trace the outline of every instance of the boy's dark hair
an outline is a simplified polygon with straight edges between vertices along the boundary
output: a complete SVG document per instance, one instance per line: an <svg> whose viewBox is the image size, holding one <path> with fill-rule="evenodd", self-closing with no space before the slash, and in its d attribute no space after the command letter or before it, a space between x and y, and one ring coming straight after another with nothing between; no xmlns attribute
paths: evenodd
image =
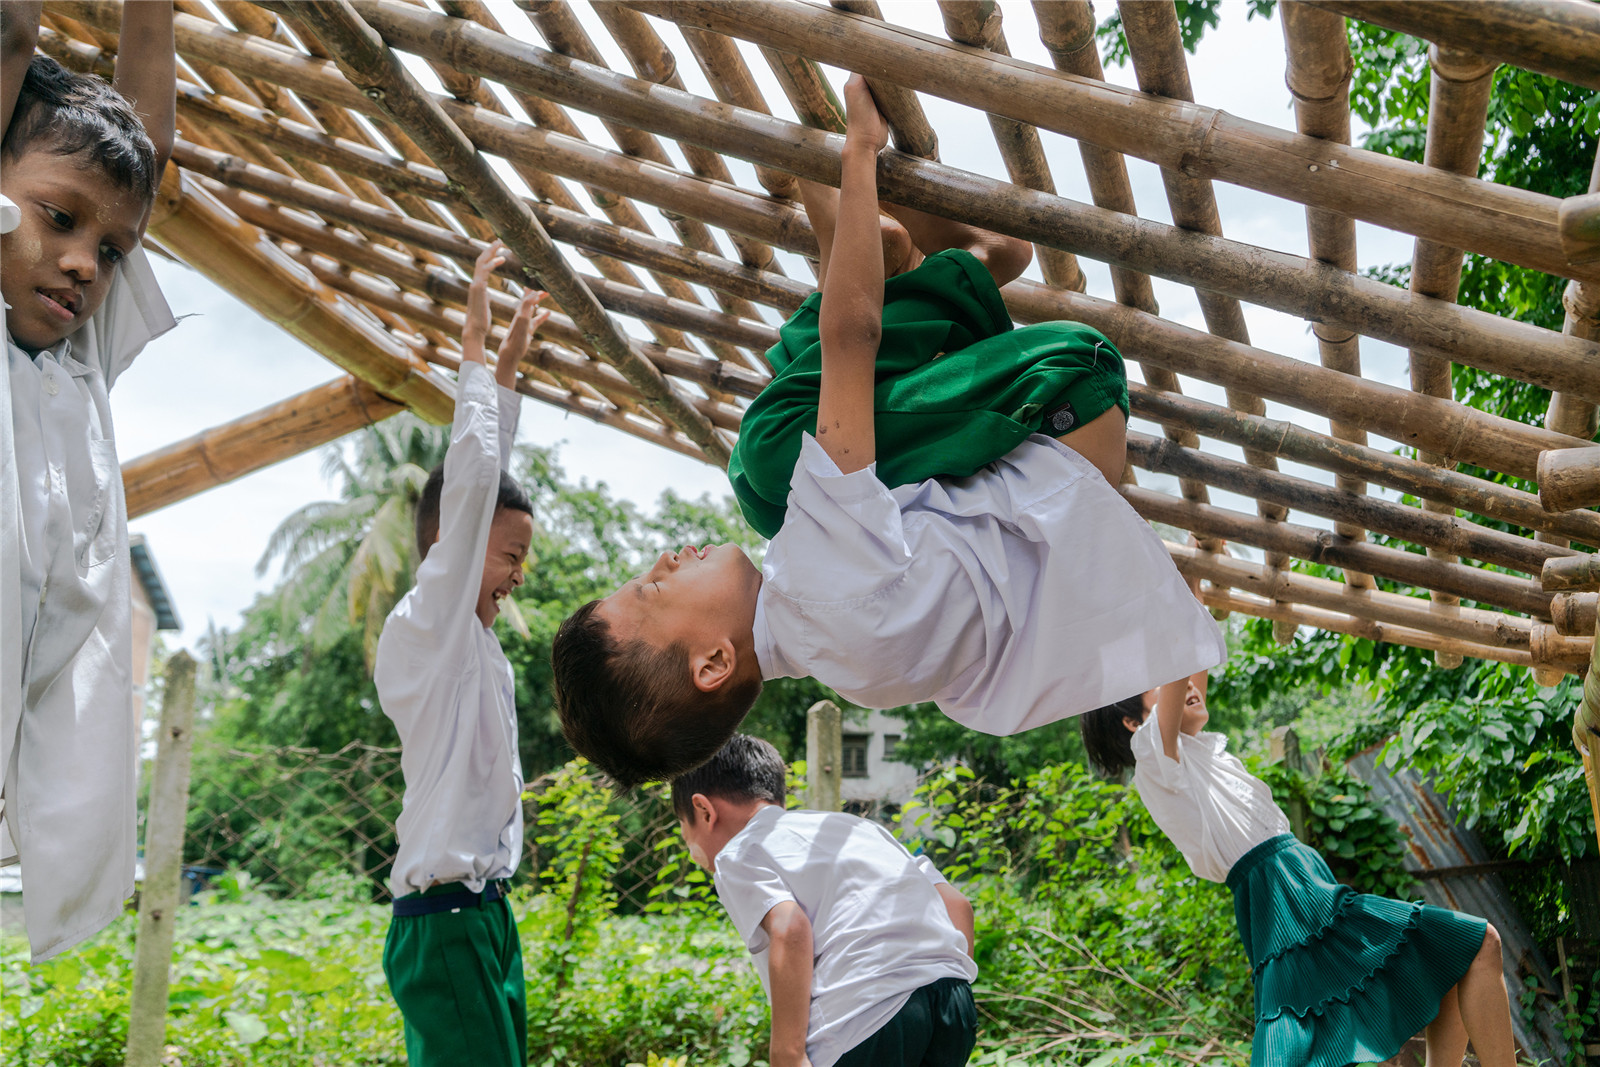
<svg viewBox="0 0 1600 1067"><path fill-rule="evenodd" d="M440 503L444 480L444 465L441 461L430 473L416 507L415 534L419 560L425 558L438 535ZM495 510L508 509L533 515L532 504L524 489L503 469L499 475L499 484Z"/></svg>
<svg viewBox="0 0 1600 1067"><path fill-rule="evenodd" d="M1079 716L1080 729L1088 760L1092 768L1107 778L1119 777L1123 771L1136 765L1131 746L1132 735L1124 724L1125 718L1137 725L1144 720L1146 714L1141 694L1137 694Z"/></svg>
<svg viewBox="0 0 1600 1067"><path fill-rule="evenodd" d="M80 168L99 167L119 186L139 195L147 204L154 199L159 181L154 147L137 114L127 100L100 77L71 72L50 57L35 55L30 62L0 152L7 159L15 159L31 151L45 151L64 157L81 157Z"/></svg>
<svg viewBox="0 0 1600 1067"><path fill-rule="evenodd" d="M690 771L712 757L734 733L761 691L760 677L747 681L732 679L712 693L699 690L692 681L687 650L681 643L659 649L642 640L619 641L597 611L600 601L586 603L561 624L552 644L552 663L559 714L564 735L572 748L609 775L620 789L628 789L647 781L670 779Z"/></svg>
<svg viewBox="0 0 1600 1067"><path fill-rule="evenodd" d="M704 764L672 780L671 793L674 812L680 819L689 820L693 814L691 799L695 794L741 800L762 800L783 806L786 794L786 765L774 746L762 739L736 733Z"/></svg>

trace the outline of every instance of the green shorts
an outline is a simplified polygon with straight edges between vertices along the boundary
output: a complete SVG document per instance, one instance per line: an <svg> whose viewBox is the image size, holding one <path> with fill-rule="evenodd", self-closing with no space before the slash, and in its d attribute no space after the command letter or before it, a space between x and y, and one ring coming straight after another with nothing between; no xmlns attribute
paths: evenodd
<svg viewBox="0 0 1600 1067"><path fill-rule="evenodd" d="M970 984L963 979L948 977L917 989L903 1007L878 1031L836 1060L836 1067L964 1067L975 1044L977 1015Z"/></svg>
<svg viewBox="0 0 1600 1067"><path fill-rule="evenodd" d="M407 1055L411 1067L524 1067L527 1061L526 994L520 941L509 902L503 898L483 904L430 914L393 917L383 952L383 967L394 998L404 1018ZM457 883L433 887L411 897L463 892L463 885Z"/></svg>
<svg viewBox="0 0 1600 1067"><path fill-rule="evenodd" d="M1033 433L1063 436L1115 406L1129 413L1123 357L1101 333L1080 323L1051 322L1015 329L990 273L965 250L947 250L927 258L919 267L885 282L884 326L876 364L875 417L877 475L890 488L936 477L965 477L1005 455ZM745 412L728 475L744 516L754 529L770 538L781 527L803 433L814 433L821 376L820 293L811 295L780 329L780 341L767 354L775 375Z"/></svg>

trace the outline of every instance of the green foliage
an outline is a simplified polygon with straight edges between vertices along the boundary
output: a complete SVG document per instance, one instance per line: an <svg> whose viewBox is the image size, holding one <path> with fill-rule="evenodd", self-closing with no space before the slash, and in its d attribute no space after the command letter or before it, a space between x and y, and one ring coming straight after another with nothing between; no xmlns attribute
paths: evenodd
<svg viewBox="0 0 1600 1067"><path fill-rule="evenodd" d="M556 990L564 987L581 959L596 950L601 922L615 909L616 899L613 877L622 849L612 797L582 759L575 760L556 773L538 799L537 824L533 834L540 862L539 880L542 891L564 910L563 932L550 957L534 969L551 974Z"/></svg>
<svg viewBox="0 0 1600 1067"><path fill-rule="evenodd" d="M1260 777L1270 785L1279 806L1292 811L1297 803L1305 814L1306 842L1325 858L1336 879L1362 892L1398 898L1411 898L1416 887L1415 879L1404 870L1405 843L1397 822L1370 799L1371 788L1344 767L1330 768L1312 776L1275 764L1260 768Z"/></svg>

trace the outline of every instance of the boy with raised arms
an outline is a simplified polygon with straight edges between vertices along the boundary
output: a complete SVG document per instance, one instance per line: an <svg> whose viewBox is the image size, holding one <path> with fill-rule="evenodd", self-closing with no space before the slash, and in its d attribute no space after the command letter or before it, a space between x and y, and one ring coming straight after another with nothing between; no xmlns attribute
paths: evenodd
<svg viewBox="0 0 1600 1067"><path fill-rule="evenodd" d="M801 432L780 521L760 571L733 545L665 552L647 572L565 620L553 644L553 661L563 728L570 743L624 786L680 774L709 758L732 734L768 678L811 675L862 707L884 708L931 700L958 722L991 734L1010 734L1074 715L1219 663L1225 651L1217 626L1187 592L1159 539L1115 490L1126 454L1126 387L1121 358L1103 337L1088 343L1074 324L1046 324L1079 344L1058 439L1033 432L963 477L943 476L892 486L879 476L880 343L886 336L884 266L874 168L888 131L863 80L855 76L846 86L848 118L837 219L816 316L816 365L809 410L794 383L784 389L815 432ZM958 256L932 256L972 282L988 275ZM983 370L959 353L927 353L932 365ZM912 415L931 392L909 387L899 405ZM948 417L942 401L931 400L923 415ZM960 337L963 331L940 325L937 336Z"/></svg>
<svg viewBox="0 0 1600 1067"><path fill-rule="evenodd" d="M718 897L751 952L771 1003L771 1067L962 1067L976 1042L976 1010L970 986L978 971L973 961L974 921L972 906L924 857L914 857L879 824L840 812L785 811L785 765L772 744L736 733L706 764L672 781L672 805L694 861L711 872Z"/></svg>
<svg viewBox="0 0 1600 1067"><path fill-rule="evenodd" d="M138 724L132 714L131 572L124 497L108 391L146 344L176 325L140 243L175 134L175 65L170 2L124 3L114 83L69 72L50 58L33 55L41 12L39 3L0 2L0 273L7 366L0 378L0 799L0 863L25 865L24 919L35 962L78 944L117 917L134 888Z"/></svg>
<svg viewBox="0 0 1600 1067"><path fill-rule="evenodd" d="M374 678L383 711L393 720L401 740L405 796L397 826L398 850L391 875L394 913L383 954L384 971L405 1021L406 1048L412 1067L512 1067L526 1062L525 987L519 938L505 893L522 851L523 827L513 672L492 629L500 600L520 586L534 528L530 499L507 472L518 421L517 365L547 312L534 313L543 292L524 292L490 376L483 349L490 327L487 278L506 258L498 240L479 255L470 286L451 442L443 463L430 474L416 512L419 565L414 586L390 613L379 641Z"/></svg>

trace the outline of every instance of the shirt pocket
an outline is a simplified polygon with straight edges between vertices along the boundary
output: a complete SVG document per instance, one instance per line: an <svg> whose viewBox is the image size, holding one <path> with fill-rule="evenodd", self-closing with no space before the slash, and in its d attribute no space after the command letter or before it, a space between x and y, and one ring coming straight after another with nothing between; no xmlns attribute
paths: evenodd
<svg viewBox="0 0 1600 1067"><path fill-rule="evenodd" d="M93 439L88 442L90 465L93 477L93 488L85 508L74 507L75 529L74 533L76 561L80 570L87 570L114 558L118 548L117 523L110 513L115 508L115 487L120 475L115 443L113 439Z"/></svg>

